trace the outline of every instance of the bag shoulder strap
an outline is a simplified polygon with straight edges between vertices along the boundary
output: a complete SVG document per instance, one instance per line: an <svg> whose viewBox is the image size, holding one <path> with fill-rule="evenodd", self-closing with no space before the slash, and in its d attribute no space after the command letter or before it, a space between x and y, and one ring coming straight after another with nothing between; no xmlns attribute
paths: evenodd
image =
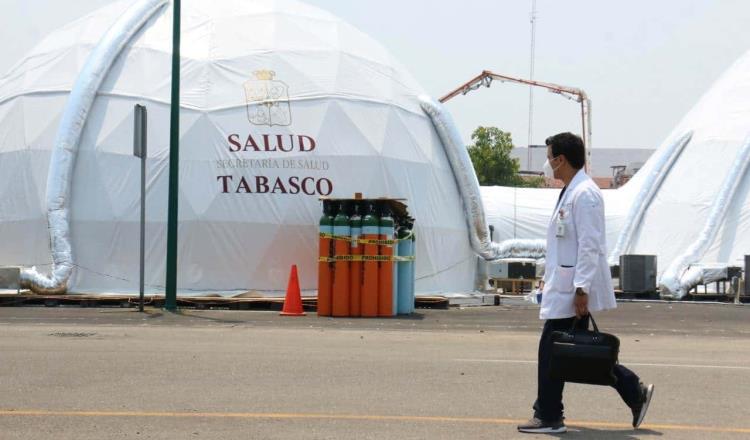
<svg viewBox="0 0 750 440"><path fill-rule="evenodd" d="M600 333L597 325L592 315L589 312L588 316L593 326L595 334L596 333ZM580 320L577 316L571 327L571 332L576 329L576 325Z"/></svg>

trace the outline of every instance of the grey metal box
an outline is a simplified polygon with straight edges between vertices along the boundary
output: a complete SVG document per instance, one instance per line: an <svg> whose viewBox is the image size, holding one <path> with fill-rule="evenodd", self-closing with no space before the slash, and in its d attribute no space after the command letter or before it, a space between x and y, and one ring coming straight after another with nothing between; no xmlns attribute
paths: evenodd
<svg viewBox="0 0 750 440"><path fill-rule="evenodd" d="M15 289L17 292L20 288L20 267L0 267L0 289Z"/></svg>
<svg viewBox="0 0 750 440"><path fill-rule="evenodd" d="M744 294L746 295L750 295L750 284L748 281L748 277L750 273L750 255L745 255L745 281Z"/></svg>
<svg viewBox="0 0 750 440"><path fill-rule="evenodd" d="M620 284L624 292L635 293L644 293L656 291L657 263L657 257L654 255L620 255Z"/></svg>
<svg viewBox="0 0 750 440"><path fill-rule="evenodd" d="M536 266L535 262L529 261L505 261L502 260L488 263L488 278L509 279L536 279Z"/></svg>

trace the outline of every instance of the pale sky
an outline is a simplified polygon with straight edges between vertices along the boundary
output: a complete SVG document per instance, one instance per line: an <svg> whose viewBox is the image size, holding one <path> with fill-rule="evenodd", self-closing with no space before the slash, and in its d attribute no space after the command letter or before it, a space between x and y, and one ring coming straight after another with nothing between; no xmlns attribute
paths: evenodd
<svg viewBox="0 0 750 440"><path fill-rule="evenodd" d="M656 148L697 100L736 59L750 48L750 0L538 0L535 79L584 89L593 101L593 147L633 147ZM531 0L306 0L351 23L383 44L406 66L429 94L438 98L486 69L513 76L529 77ZM0 71L5 72L49 32L113 0L0 0L2 14ZM454 99L448 106L466 140L477 125L492 125L511 132L516 146L528 144L528 87L495 83L491 89L482 89ZM581 131L578 104L537 89L532 144L541 144L548 135L561 131Z"/></svg>

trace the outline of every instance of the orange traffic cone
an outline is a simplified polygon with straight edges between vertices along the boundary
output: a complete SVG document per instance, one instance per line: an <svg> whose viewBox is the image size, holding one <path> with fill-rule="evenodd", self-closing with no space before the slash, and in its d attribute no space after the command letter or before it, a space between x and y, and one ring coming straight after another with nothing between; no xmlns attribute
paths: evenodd
<svg viewBox="0 0 750 440"><path fill-rule="evenodd" d="M282 312L279 314L283 316L302 316L306 315L303 311L303 309L296 265L292 265L288 286Z"/></svg>

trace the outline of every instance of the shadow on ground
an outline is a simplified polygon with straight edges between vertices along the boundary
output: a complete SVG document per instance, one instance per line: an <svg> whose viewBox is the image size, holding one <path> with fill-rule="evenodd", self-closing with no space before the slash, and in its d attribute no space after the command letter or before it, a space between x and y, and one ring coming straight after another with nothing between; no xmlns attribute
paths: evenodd
<svg viewBox="0 0 750 440"><path fill-rule="evenodd" d="M630 429L621 429L617 430L607 429L596 429L569 425L567 433L551 435L548 437L556 437L562 439L585 439L608 440L637 440L646 438L659 437L663 436L662 432L646 429L640 429L636 430Z"/></svg>

